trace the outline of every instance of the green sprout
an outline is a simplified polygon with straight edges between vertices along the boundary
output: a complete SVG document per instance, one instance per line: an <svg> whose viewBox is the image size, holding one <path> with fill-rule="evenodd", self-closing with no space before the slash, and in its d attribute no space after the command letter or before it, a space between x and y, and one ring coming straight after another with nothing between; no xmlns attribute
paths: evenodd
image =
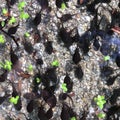
<svg viewBox="0 0 120 120"><path fill-rule="evenodd" d="M69 120L76 120L76 117L73 117Z"/></svg>
<svg viewBox="0 0 120 120"><path fill-rule="evenodd" d="M36 83L40 83L41 81L41 79L37 77L36 80L35 78Z"/></svg>
<svg viewBox="0 0 120 120"><path fill-rule="evenodd" d="M100 117L101 119L105 118L106 115L104 113L100 113L97 115L99 119Z"/></svg>
<svg viewBox="0 0 120 120"><path fill-rule="evenodd" d="M5 63L2 63L1 61L0 66L1 67L6 70L10 71L12 69L12 65L11 61L6 60Z"/></svg>
<svg viewBox="0 0 120 120"><path fill-rule="evenodd" d="M9 22L7 23L12 24L16 23L16 18L13 16L12 16L9 21Z"/></svg>
<svg viewBox="0 0 120 120"><path fill-rule="evenodd" d="M66 9L66 4L63 2L62 1L61 8L62 10Z"/></svg>
<svg viewBox="0 0 120 120"><path fill-rule="evenodd" d="M9 100L10 103L17 104L20 97L18 96L14 97L11 97Z"/></svg>
<svg viewBox="0 0 120 120"><path fill-rule="evenodd" d="M59 61L58 60L54 60L51 64L52 66L57 67L59 66Z"/></svg>
<svg viewBox="0 0 120 120"><path fill-rule="evenodd" d="M8 10L5 8L2 9L2 14L4 15L8 13Z"/></svg>
<svg viewBox="0 0 120 120"><path fill-rule="evenodd" d="M2 28L3 27L5 26L5 22L3 20L1 23Z"/></svg>
<svg viewBox="0 0 120 120"><path fill-rule="evenodd" d="M104 61L109 61L110 60L110 56L106 55L108 56L104 56Z"/></svg>
<svg viewBox="0 0 120 120"><path fill-rule="evenodd" d="M102 108L103 110L103 107L106 102L105 97L103 96L98 95L98 96L94 98L94 100L101 110Z"/></svg>
<svg viewBox="0 0 120 120"><path fill-rule="evenodd" d="M30 17L29 14L23 11L23 12L20 13L20 18L23 19L28 19Z"/></svg>
<svg viewBox="0 0 120 120"><path fill-rule="evenodd" d="M65 92L69 91L68 90L66 86L66 83L63 83L62 86L62 90Z"/></svg>
<svg viewBox="0 0 120 120"><path fill-rule="evenodd" d="M26 37L30 37L30 35L27 31L24 35Z"/></svg>
<svg viewBox="0 0 120 120"><path fill-rule="evenodd" d="M5 39L3 35L1 33L0 36L0 44L4 44L5 43Z"/></svg>
<svg viewBox="0 0 120 120"><path fill-rule="evenodd" d="M12 69L12 65L11 61L6 60L4 65L3 66L4 69L10 71Z"/></svg>
<svg viewBox="0 0 120 120"><path fill-rule="evenodd" d="M33 66L30 64L28 67L29 72L30 71L33 71Z"/></svg>
<svg viewBox="0 0 120 120"><path fill-rule="evenodd" d="M18 4L18 8L21 12L22 11L26 4L26 2L22 1L23 2L19 2Z"/></svg>

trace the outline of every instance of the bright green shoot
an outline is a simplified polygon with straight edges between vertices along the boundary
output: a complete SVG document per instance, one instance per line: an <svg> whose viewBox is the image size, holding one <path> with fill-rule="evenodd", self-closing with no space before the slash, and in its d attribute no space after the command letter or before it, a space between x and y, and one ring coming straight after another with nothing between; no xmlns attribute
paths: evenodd
<svg viewBox="0 0 120 120"><path fill-rule="evenodd" d="M69 120L76 120L76 117L73 117Z"/></svg>
<svg viewBox="0 0 120 120"><path fill-rule="evenodd" d="M5 26L5 22L3 20L1 23L2 28L3 27Z"/></svg>
<svg viewBox="0 0 120 120"><path fill-rule="evenodd" d="M28 67L29 72L30 71L33 71L33 66L30 64Z"/></svg>
<svg viewBox="0 0 120 120"><path fill-rule="evenodd" d="M110 60L110 56L106 55L108 56L104 56L104 61L109 61Z"/></svg>
<svg viewBox="0 0 120 120"><path fill-rule="evenodd" d="M7 23L12 24L16 23L16 18L13 16L12 16L9 21L9 22Z"/></svg>
<svg viewBox="0 0 120 120"><path fill-rule="evenodd" d="M41 81L41 79L37 77L36 80L35 78L36 83L40 83Z"/></svg>
<svg viewBox="0 0 120 120"><path fill-rule="evenodd" d="M94 100L100 109L103 109L104 105L106 102L105 97L103 96L98 95L98 96L94 98Z"/></svg>
<svg viewBox="0 0 120 120"><path fill-rule="evenodd" d="M8 10L5 8L2 9L2 14L4 15L8 13Z"/></svg>
<svg viewBox="0 0 120 120"><path fill-rule="evenodd" d="M10 71L12 69L12 65L11 61L6 60L5 63L0 62L2 63L0 63L0 67L6 70Z"/></svg>
<svg viewBox="0 0 120 120"><path fill-rule="evenodd" d="M62 89L65 93L66 92L68 91L66 83L63 83L62 85Z"/></svg>
<svg viewBox="0 0 120 120"><path fill-rule="evenodd" d="M96 116L98 116L98 118L104 119L106 115L104 113L100 113Z"/></svg>
<svg viewBox="0 0 120 120"><path fill-rule="evenodd" d="M27 31L24 35L26 38L29 37L30 37L30 35Z"/></svg>
<svg viewBox="0 0 120 120"><path fill-rule="evenodd" d="M59 61L58 60L54 60L51 64L52 66L57 67L59 66Z"/></svg>
<svg viewBox="0 0 120 120"><path fill-rule="evenodd" d="M66 4L63 2L61 5L61 9L63 10L66 9Z"/></svg>
<svg viewBox="0 0 120 120"><path fill-rule="evenodd" d="M30 17L29 14L23 11L23 12L20 13L20 19L28 19Z"/></svg>
<svg viewBox="0 0 120 120"><path fill-rule="evenodd" d="M9 100L10 103L17 104L19 99L19 96L15 96L17 97L11 97Z"/></svg>
<svg viewBox="0 0 120 120"><path fill-rule="evenodd" d="M26 2L22 1L23 2L19 2L18 4L18 8L21 12L22 11L26 4Z"/></svg>
<svg viewBox="0 0 120 120"><path fill-rule="evenodd" d="M4 69L10 71L12 69L12 65L11 61L6 60L4 65L3 66Z"/></svg>
<svg viewBox="0 0 120 120"><path fill-rule="evenodd" d="M5 38L1 33L0 35L0 44L4 44L5 42Z"/></svg>

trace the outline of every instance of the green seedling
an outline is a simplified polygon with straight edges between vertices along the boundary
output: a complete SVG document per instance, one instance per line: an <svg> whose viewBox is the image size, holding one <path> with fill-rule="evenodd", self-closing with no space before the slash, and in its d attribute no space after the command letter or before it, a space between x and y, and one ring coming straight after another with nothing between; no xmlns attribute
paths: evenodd
<svg viewBox="0 0 120 120"><path fill-rule="evenodd" d="M3 20L1 23L2 28L3 27L5 26L5 22Z"/></svg>
<svg viewBox="0 0 120 120"><path fill-rule="evenodd" d="M68 90L66 86L66 83L63 83L62 86L62 90L65 92L69 91Z"/></svg>
<svg viewBox="0 0 120 120"><path fill-rule="evenodd" d="M69 120L76 120L76 117L73 117Z"/></svg>
<svg viewBox="0 0 120 120"><path fill-rule="evenodd" d="M94 98L94 100L100 109L103 109L103 107L106 102L105 97L103 96L98 95L98 96Z"/></svg>
<svg viewBox="0 0 120 120"><path fill-rule="evenodd" d="M16 18L12 16L9 21L9 22L7 23L12 24L16 23Z"/></svg>
<svg viewBox="0 0 120 120"><path fill-rule="evenodd" d="M29 14L23 11L23 12L20 13L20 19L28 19L30 17Z"/></svg>
<svg viewBox="0 0 120 120"><path fill-rule="evenodd" d="M2 9L2 14L5 15L8 13L8 10L5 8Z"/></svg>
<svg viewBox="0 0 120 120"><path fill-rule="evenodd" d="M104 56L104 61L109 61L110 60L110 56L106 55L108 56Z"/></svg>
<svg viewBox="0 0 120 120"><path fill-rule="evenodd" d="M41 81L41 79L37 77L36 80L35 78L36 83L40 83Z"/></svg>
<svg viewBox="0 0 120 120"><path fill-rule="evenodd" d="M0 34L0 44L4 44L5 42L5 37L4 36Z"/></svg>
<svg viewBox="0 0 120 120"><path fill-rule="evenodd" d="M30 35L27 31L24 35L26 38L29 37L30 37Z"/></svg>
<svg viewBox="0 0 120 120"><path fill-rule="evenodd" d="M4 65L3 66L4 69L10 71L12 69L12 65L11 61L6 60Z"/></svg>
<svg viewBox="0 0 120 120"><path fill-rule="evenodd" d="M9 100L10 103L17 104L19 99L19 96L15 96L17 97L11 97Z"/></svg>
<svg viewBox="0 0 120 120"><path fill-rule="evenodd" d="M0 66L1 67L6 70L10 71L12 69L12 65L11 61L6 60L5 63L2 63L1 61Z"/></svg>
<svg viewBox="0 0 120 120"><path fill-rule="evenodd" d="M106 115L104 113L100 113L96 116L99 118L104 119Z"/></svg>
<svg viewBox="0 0 120 120"><path fill-rule="evenodd" d="M26 4L26 2L22 1L23 2L19 2L18 4L18 8L21 12L22 11Z"/></svg>
<svg viewBox="0 0 120 120"><path fill-rule="evenodd" d="M29 72L30 71L33 71L33 66L30 64L28 67Z"/></svg>
<svg viewBox="0 0 120 120"><path fill-rule="evenodd" d="M52 66L57 67L59 66L59 61L58 60L54 60L51 64Z"/></svg>
<svg viewBox="0 0 120 120"><path fill-rule="evenodd" d="M63 10L66 9L66 4L63 2L61 5L61 9Z"/></svg>

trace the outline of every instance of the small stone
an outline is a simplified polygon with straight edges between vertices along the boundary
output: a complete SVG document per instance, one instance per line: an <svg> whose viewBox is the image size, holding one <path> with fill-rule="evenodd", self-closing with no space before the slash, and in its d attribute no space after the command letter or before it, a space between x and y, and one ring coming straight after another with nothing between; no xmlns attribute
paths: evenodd
<svg viewBox="0 0 120 120"><path fill-rule="evenodd" d="M58 10L57 14L57 18L58 16L59 18L63 16L61 14Z"/></svg>

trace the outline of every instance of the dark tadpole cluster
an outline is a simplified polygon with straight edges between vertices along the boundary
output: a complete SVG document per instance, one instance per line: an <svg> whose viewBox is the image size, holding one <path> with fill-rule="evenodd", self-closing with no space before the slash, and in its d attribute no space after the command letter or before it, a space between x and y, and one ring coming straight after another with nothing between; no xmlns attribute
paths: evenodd
<svg viewBox="0 0 120 120"><path fill-rule="evenodd" d="M33 36L34 42L28 41L28 37L22 36L19 40L16 34L19 28L20 24L18 23L7 28L9 19L12 17L10 13L11 13L11 7L17 3L18 3L18 0L6 0L6 5L8 6L8 10L9 14L4 21L0 21L0 30L3 34L11 39L16 45L16 49L13 49L12 42L10 44L10 50L9 52L12 65L12 72L3 69L3 73L0 76L0 83L7 81L12 87L12 93L8 94L6 91L4 96L0 97L0 106L7 98L19 96L17 103L18 104L14 104L14 108L18 111L22 110L23 105L22 100L26 98L26 109L29 115L35 112L36 117L41 120L49 120L54 117L54 110L60 103L61 114L60 112L59 116L61 120L71 120L73 117L76 120L87 120L87 110L80 116L74 111L74 102L70 94L73 90L74 82L71 78L69 71L65 70L65 76L62 82L66 84L67 92L61 92L57 97L56 92L60 87L60 82L57 71L58 66L49 66L42 71L42 66L45 62L42 56L37 57L37 51L34 47L35 43L43 43L44 47L44 52L48 55L55 54L53 43L53 41L50 41L47 33L40 34L38 27L42 20L43 11L49 12L52 9L49 4L49 0L36 0L41 7L40 11L36 12L35 17L30 19L30 22L33 29ZM59 23L58 30L57 43L63 43L63 47L70 52L71 56L72 65L71 70L74 74L74 77L78 79L80 83L84 77L84 70L80 64L84 57L87 56L89 51L93 48L96 52L99 51L104 55L108 55L111 57L112 61L116 63L116 67L120 68L120 38L113 33L115 32L119 33L120 27L120 13L117 9L113 9L107 10L110 14L111 20L110 22L105 22L104 25L107 28L103 29L101 28L104 16L99 16L99 7L104 7L102 3L106 3L109 7L110 0L77 0L77 5L75 6L79 9L82 6L86 6L88 12L93 15L93 19L91 20L90 27L85 33L80 36L77 29L75 28L72 30L69 31L64 27L64 23L68 22L73 19L74 14L63 14L59 19L57 16ZM101 80L103 77L106 82L107 86L113 85L120 75L119 73L116 74L117 69L112 68L108 63L100 64L101 76L100 74ZM19 57L16 53L20 50L20 45L22 45L26 53L32 60L36 66L36 71L33 76L28 73L22 69L21 60L20 62ZM118 114L120 110L120 106L117 106L116 103L117 100L120 95L120 88L114 89L112 94L108 101L110 102L111 106L105 109L106 117L107 120L113 120L117 119L112 115ZM32 78L31 88L31 92L25 93L22 97L21 82L19 79L18 83L14 82L15 78L24 80L25 79L30 80L28 79ZM67 9L69 0L55 0L55 4L58 11L62 6L64 4ZM73 44L77 44L73 54L71 54L70 48ZM74 36L72 33L74 29L76 30ZM6 79L9 73L10 80ZM120 1L118 6L120 9ZM2 22L5 22L3 27ZM14 71L14 74L11 73ZM26 117L27 120L29 119ZM70 103L67 102L70 101Z"/></svg>

